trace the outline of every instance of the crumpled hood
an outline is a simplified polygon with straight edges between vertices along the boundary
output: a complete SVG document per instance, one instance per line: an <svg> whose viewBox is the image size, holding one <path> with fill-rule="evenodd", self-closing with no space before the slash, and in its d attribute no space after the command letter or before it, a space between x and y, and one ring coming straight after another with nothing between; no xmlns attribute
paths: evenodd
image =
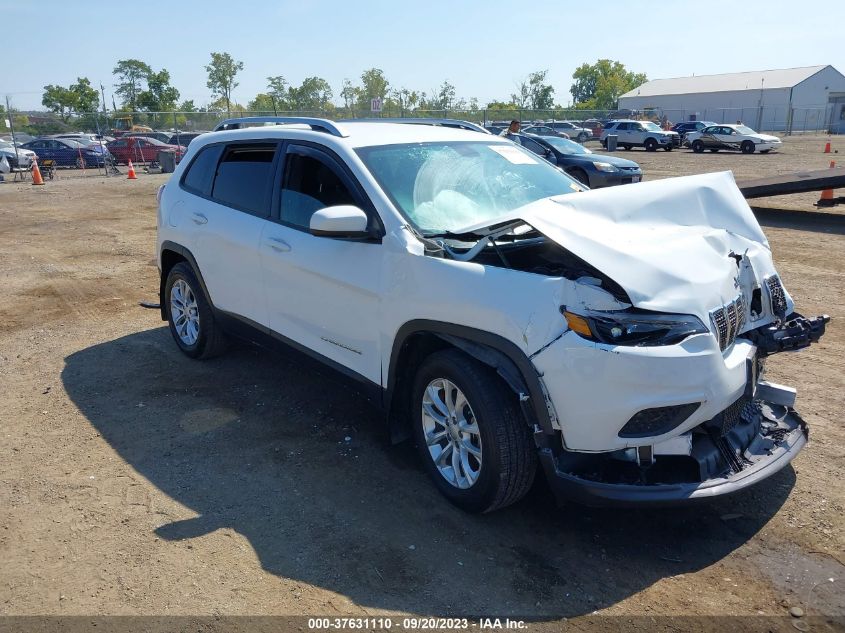
<svg viewBox="0 0 845 633"><path fill-rule="evenodd" d="M695 314L707 325L710 310L735 299L740 292L739 270L732 254L746 254L758 283L775 272L767 239L729 171L639 183L547 198L522 207L496 222L520 219L605 273L624 288L635 306L656 311ZM484 228L477 226L461 230L467 232Z"/></svg>

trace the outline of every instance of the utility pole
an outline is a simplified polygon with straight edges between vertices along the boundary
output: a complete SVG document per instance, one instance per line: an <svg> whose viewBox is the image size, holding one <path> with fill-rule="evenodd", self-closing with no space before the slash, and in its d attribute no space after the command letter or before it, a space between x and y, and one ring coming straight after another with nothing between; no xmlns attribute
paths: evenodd
<svg viewBox="0 0 845 633"><path fill-rule="evenodd" d="M17 145L16 138L14 134L13 123L13 117L11 112L9 98L7 94L5 98L6 104L6 112L8 117L10 132L12 139L13 147L15 151L15 156L19 163L19 157ZM17 166L20 167L20 164Z"/></svg>

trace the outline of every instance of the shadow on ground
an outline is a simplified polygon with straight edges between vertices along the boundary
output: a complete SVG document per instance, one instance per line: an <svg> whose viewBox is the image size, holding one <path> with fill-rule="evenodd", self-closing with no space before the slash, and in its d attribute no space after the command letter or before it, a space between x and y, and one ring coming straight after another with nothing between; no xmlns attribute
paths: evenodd
<svg viewBox="0 0 845 633"><path fill-rule="evenodd" d="M112 448L165 494L195 511L199 517L163 525L155 532L165 540L190 539L227 526L248 538L266 572L339 592L364 607L432 614L497 614L539 619L577 615L615 604L664 577L697 570L722 559L753 536L782 505L794 483L794 472L788 467L759 489L697 508L656 511L591 510L572 505L557 509L541 484L521 503L492 515L469 516L453 508L428 483L411 447L387 445L378 414L359 394L299 355L281 356L255 348L236 348L223 358L205 362L192 361L179 354L164 327L92 346L67 357L62 379L69 396ZM741 518L721 519L727 513L741 513Z"/></svg>
<svg viewBox="0 0 845 633"><path fill-rule="evenodd" d="M820 211L797 211L793 210L763 207L756 207L752 205L752 210L762 226L767 227L785 228L803 231L826 233L838 235L845 235L845 214Z"/></svg>

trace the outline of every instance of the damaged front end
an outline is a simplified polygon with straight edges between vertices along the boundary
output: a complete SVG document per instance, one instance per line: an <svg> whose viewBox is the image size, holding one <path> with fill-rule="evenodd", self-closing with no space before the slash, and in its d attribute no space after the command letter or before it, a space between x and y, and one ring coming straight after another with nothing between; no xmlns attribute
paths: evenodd
<svg viewBox="0 0 845 633"><path fill-rule="evenodd" d="M603 454L579 453L545 448L540 451L540 459L555 492L562 498L596 506L609 505L675 504L734 493L767 478L788 464L806 444L809 433L807 425L793 407L795 391L762 381L758 385L759 397L744 396L713 418L684 434L654 445L641 446Z"/></svg>
<svg viewBox="0 0 845 633"><path fill-rule="evenodd" d="M802 349L821 339L829 317L805 318L794 311L794 303L776 273L766 238L729 175L718 174L639 186L637 202L619 192L595 192L539 201L488 227L475 226L449 235L465 246L459 250L443 247L444 257L562 279L558 308L560 330L550 329L543 343L525 350L540 378L556 434L538 430L535 436L541 460L554 490L562 497L593 505L676 504L732 493L759 482L787 465L807 442L808 428L794 408L795 390L762 380L765 358L771 354Z"/></svg>

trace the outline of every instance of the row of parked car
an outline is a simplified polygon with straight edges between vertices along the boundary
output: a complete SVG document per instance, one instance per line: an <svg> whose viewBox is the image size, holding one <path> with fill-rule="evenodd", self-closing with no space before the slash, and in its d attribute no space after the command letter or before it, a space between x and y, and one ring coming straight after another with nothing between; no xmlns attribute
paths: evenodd
<svg viewBox="0 0 845 633"><path fill-rule="evenodd" d="M723 150L733 150L748 154L756 152L767 153L782 146L781 140L777 137L759 133L751 128L740 123L734 124L719 124L703 121L686 122L677 124L670 130L665 130L653 122L649 121L622 120L609 122L604 128L599 139L603 147L608 148L608 137L612 135L616 136L618 146L626 150L636 147L643 147L648 151L655 151L659 148L669 151L677 147L686 146L698 153L708 150L712 152Z"/></svg>
<svg viewBox="0 0 845 633"><path fill-rule="evenodd" d="M130 132L116 138L104 135L81 133L66 133L25 139L18 137L14 139L0 140L0 158L5 155L11 167L29 169L36 158L39 162L50 160L57 166L84 168L104 167L108 164L125 164L131 160L135 162L152 162L157 160L159 151L171 151L175 153L176 162L180 161L186 150L188 144L202 133Z"/></svg>

